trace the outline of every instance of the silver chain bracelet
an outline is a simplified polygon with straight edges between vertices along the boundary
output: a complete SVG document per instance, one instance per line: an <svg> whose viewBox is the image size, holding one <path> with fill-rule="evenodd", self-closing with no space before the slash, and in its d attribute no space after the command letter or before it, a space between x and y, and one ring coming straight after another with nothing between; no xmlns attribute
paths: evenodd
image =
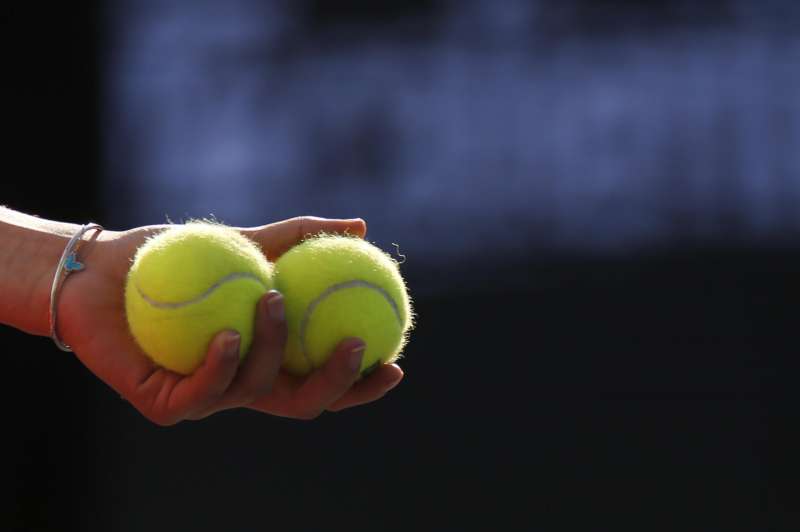
<svg viewBox="0 0 800 532"><path fill-rule="evenodd" d="M71 353L72 349L58 338L56 330L57 304L57 295L60 288L66 278L70 273L80 271L84 269L85 265L77 260L77 254L83 241L82 236L88 231L93 230L102 231L104 228L98 224L92 223L83 225L79 231L73 236L66 246L57 267L51 288L49 320L50 326L50 335L53 340L60 350Z"/></svg>

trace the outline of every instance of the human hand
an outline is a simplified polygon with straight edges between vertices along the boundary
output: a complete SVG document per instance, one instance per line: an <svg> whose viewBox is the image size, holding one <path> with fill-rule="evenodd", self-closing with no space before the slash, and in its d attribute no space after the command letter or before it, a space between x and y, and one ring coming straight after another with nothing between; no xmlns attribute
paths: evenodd
<svg viewBox="0 0 800 532"><path fill-rule="evenodd" d="M147 237L170 226L159 225L140 227L124 232L102 231L96 240L82 247L82 260L88 267L64 283L59 303L58 334L93 373L119 393L147 418L160 425L171 425L185 419L201 419L221 410L243 407L279 416L301 419L313 419L326 410L336 411L376 400L393 388L403 377L403 371L395 364L382 365L366 378L357 381L363 344L358 338L344 340L334 351L325 365L304 378L294 377L280 370L287 335L282 295L275 291L268 292L258 303L253 345L240 365L234 331L221 331L210 343L204 363L192 375L184 376L155 365L137 345L129 330L125 315L124 284L133 256ZM366 232L364 220L334 220L312 217L300 217L259 227L236 228L260 245L268 259L273 261L308 235L320 232L347 233L363 238Z"/></svg>

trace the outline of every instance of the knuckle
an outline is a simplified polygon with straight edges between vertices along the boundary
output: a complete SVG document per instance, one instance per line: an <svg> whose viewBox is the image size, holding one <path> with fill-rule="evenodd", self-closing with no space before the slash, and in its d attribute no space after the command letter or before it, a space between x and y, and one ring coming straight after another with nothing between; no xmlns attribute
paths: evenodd
<svg viewBox="0 0 800 532"><path fill-rule="evenodd" d="M305 235L311 223L311 218L308 216L299 216L294 219L295 228L296 234L296 239L298 240L302 239Z"/></svg>
<svg viewBox="0 0 800 532"><path fill-rule="evenodd" d="M285 313L284 316L284 323L277 323L272 335L272 340L275 346L275 356L277 360L282 360L284 356L285 345L288 339L288 331L285 322Z"/></svg>
<svg viewBox="0 0 800 532"><path fill-rule="evenodd" d="M243 405L249 405L253 403L261 397L269 394L272 390L272 383L267 383L251 384L244 387L242 389L237 395L237 402Z"/></svg>
<svg viewBox="0 0 800 532"><path fill-rule="evenodd" d="M254 399L256 399L262 396L268 395L272 393L274 386L274 381L270 381L262 384L256 392Z"/></svg>
<svg viewBox="0 0 800 532"><path fill-rule="evenodd" d="M257 398L257 394L253 391L246 391L241 393L237 397L237 403L243 406L251 404L255 402Z"/></svg>
<svg viewBox="0 0 800 532"><path fill-rule="evenodd" d="M155 391L150 387L145 386L146 381L134 386L129 387L121 391L121 397L128 402L142 415L151 422L161 427L167 427L175 425L182 420L182 416L176 411L168 406L168 394L159 393L164 390ZM156 373L154 372L147 380L151 379Z"/></svg>
<svg viewBox="0 0 800 532"><path fill-rule="evenodd" d="M334 413L339 412L347 408L347 406L343 404L333 404L327 408L327 411L330 412Z"/></svg>
<svg viewBox="0 0 800 532"><path fill-rule="evenodd" d="M149 398L145 400L139 399L133 403L137 410L149 420L156 425L162 427L167 427L175 425L182 419L179 416L163 407L162 403L159 403L156 398Z"/></svg>
<svg viewBox="0 0 800 532"><path fill-rule="evenodd" d="M324 412L320 409L315 409L313 410L309 410L301 411L297 417L301 420L307 421L311 421L316 419Z"/></svg>
<svg viewBox="0 0 800 532"><path fill-rule="evenodd" d="M221 385L219 386L215 386L214 388L207 391L207 396L205 400L208 403L212 404L216 404L224 398L226 392L226 388Z"/></svg>
<svg viewBox="0 0 800 532"><path fill-rule="evenodd" d="M150 421L157 425L161 427L168 427L177 424L178 419L171 415L163 413L153 412L147 416Z"/></svg>
<svg viewBox="0 0 800 532"><path fill-rule="evenodd" d="M172 423L157 406L155 402L152 398L142 397L137 394L129 399L130 404L143 416L148 420L156 425L163 427L170 426Z"/></svg>

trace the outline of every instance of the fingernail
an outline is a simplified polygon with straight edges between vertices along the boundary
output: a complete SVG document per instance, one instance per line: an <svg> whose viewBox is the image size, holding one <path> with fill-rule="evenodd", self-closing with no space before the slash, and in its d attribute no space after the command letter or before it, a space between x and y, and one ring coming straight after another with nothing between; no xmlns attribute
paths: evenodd
<svg viewBox="0 0 800 532"><path fill-rule="evenodd" d="M387 392L395 387L401 382L404 377L404 373L402 373L402 369L400 374L387 381L385 387L385 392Z"/></svg>
<svg viewBox="0 0 800 532"><path fill-rule="evenodd" d="M349 354L348 363L349 368L352 372L356 372L360 370L363 357L366 348L366 344L361 343L352 348Z"/></svg>
<svg viewBox="0 0 800 532"><path fill-rule="evenodd" d="M267 302L269 316L278 321L285 321L285 310L283 296L278 291L272 290Z"/></svg>
<svg viewBox="0 0 800 532"><path fill-rule="evenodd" d="M224 344L223 353L225 357L234 358L234 357L239 358L239 353L241 338L240 334L236 332L232 332L227 335Z"/></svg>

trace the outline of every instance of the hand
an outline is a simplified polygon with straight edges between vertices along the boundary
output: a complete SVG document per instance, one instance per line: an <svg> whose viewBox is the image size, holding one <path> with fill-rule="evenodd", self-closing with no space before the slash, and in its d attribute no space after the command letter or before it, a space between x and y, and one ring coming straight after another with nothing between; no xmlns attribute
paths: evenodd
<svg viewBox="0 0 800 532"><path fill-rule="evenodd" d="M125 316L124 283L133 255L147 237L168 227L162 225L142 227L123 232L102 231L96 240L83 246L80 253L87 269L71 276L63 285L59 301L58 330L61 338L93 373L127 399L147 418L160 425L171 425L185 419L200 419L221 410L244 407L280 416L310 420L326 410L336 411L373 401L383 396L403 378L403 371L395 364L384 365L359 382L356 360L360 361L362 343L357 339L347 339L338 346L326 364L305 378L295 378L280 370L287 335L281 294L272 290L258 302L253 345L240 365L237 351L225 348L232 339L232 331L221 331L210 343L205 361L192 375L184 376L157 366L142 352L130 334ZM259 227L238 229L260 245L268 258L272 261L308 235L322 231L365 236L366 226L363 220L332 220L310 217L301 217Z"/></svg>

